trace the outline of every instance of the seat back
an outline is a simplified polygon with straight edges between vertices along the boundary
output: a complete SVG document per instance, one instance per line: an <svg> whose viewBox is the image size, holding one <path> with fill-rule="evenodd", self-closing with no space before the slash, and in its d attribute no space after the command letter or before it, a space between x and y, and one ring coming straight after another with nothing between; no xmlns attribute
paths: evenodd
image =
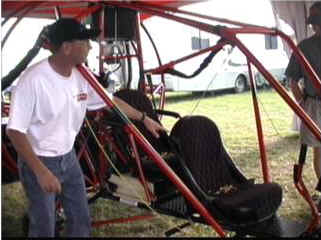
<svg viewBox="0 0 321 240"><path fill-rule="evenodd" d="M171 139L177 143L179 147L180 158L183 159L188 169L196 182L201 188L204 193L210 195L218 191L221 187L231 185L239 185L247 182L246 178L240 172L233 163L225 149L218 129L215 123L206 117L202 116L186 116L179 120L174 126L170 135Z"/></svg>
<svg viewBox="0 0 321 240"><path fill-rule="evenodd" d="M113 95L118 97L136 109L147 114L147 116L160 123L160 122L156 113L149 98L146 95L140 91L129 89L122 89ZM148 141L154 148L156 151L160 153L168 151L168 149L166 145L162 144L162 142L155 138L146 128L142 122L133 120L132 122L133 122L138 129L144 136Z"/></svg>

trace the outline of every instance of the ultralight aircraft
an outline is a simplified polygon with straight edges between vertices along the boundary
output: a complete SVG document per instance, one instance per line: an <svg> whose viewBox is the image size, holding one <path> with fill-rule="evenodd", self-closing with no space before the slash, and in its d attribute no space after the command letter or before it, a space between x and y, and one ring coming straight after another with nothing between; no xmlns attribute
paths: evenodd
<svg viewBox="0 0 321 240"><path fill-rule="evenodd" d="M100 197L127 203L139 208L152 209L159 213L188 220L181 228L188 226L192 222L208 225L221 237L225 237L227 232L235 233L235 236L280 237L320 237L320 214L303 181L302 174L306 156L307 147L302 145L298 163L294 165L293 177L296 188L311 208L311 222L304 224L278 216L277 211L282 202L282 187L277 183L272 182L265 152L265 148L255 84L253 77L253 66L261 73L280 96L310 129L321 142L321 131L300 106L291 98L286 90L239 39L238 35L252 33L281 38L293 52L313 81L317 89L321 90L321 81L291 38L276 28L270 28L234 21L182 10L178 7L201 2L197 0L181 1L177 0L159 1L143 0L139 1L123 0L114 1L104 0L76 1L2 1L2 26L12 18L17 19L2 40L2 48L9 39L10 34L25 16L40 19L57 19L61 17L71 17L103 30L99 39L99 74L94 74L85 64L77 67L80 72L109 107L109 111L88 112L87 116L76 142L77 153L85 174L87 190L91 197L87 200L92 203ZM175 70L175 65L197 56L208 54L194 74L200 73L226 45L237 47L247 58L259 144L264 183L257 183L252 179L246 178L233 161L223 146L219 130L213 121L204 116L181 116L177 113L165 110L165 89L164 74L185 75ZM219 37L219 41L214 45L167 63L162 63L157 47L144 24L144 20L153 16L157 16L181 23ZM123 69L124 82L120 90L113 93L160 122L164 114L178 119L169 134L163 134L158 140L149 134L141 123L129 120L108 97L105 90L108 86L108 72L104 65L111 63ZM46 37L46 28L44 28L34 45L26 55L8 75L2 76L1 90L6 91L42 48L50 49L50 44ZM18 179L15 150L4 133L7 124L2 120L2 167L4 175ZM145 69L140 33L142 30L146 32L153 46L159 66L151 69ZM140 198L126 196L120 177L140 184L144 196ZM139 85L134 89L130 89L132 77L132 61L137 61L139 68ZM286 2L273 2L274 6L280 15L286 16ZM2 102L2 119L7 118L10 107L10 102ZM296 2L299 11L305 11L307 2ZM153 84L154 76L162 78L161 84ZM112 221L93 222L93 226L108 224ZM64 211L57 203L57 215ZM176 229L167 232L167 236L175 233ZM127 219L133 221L142 219L138 217ZM223 25L211 24L212 20ZM159 95L157 104L155 95ZM108 45L110 51L105 50Z"/></svg>

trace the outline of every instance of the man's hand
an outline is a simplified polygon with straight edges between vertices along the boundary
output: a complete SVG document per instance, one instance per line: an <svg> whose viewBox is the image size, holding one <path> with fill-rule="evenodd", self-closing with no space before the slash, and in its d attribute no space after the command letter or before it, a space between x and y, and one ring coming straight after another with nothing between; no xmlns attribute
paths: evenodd
<svg viewBox="0 0 321 240"><path fill-rule="evenodd" d="M44 192L50 192L61 193L61 185L57 178L52 173L40 160L33 151L26 134L12 129L7 129L7 133L9 138L14 146L16 150L23 158L26 163L36 176L39 184Z"/></svg>
<svg viewBox="0 0 321 240"><path fill-rule="evenodd" d="M161 131L166 131L167 133L167 130L157 122L150 118L151 117L146 116L144 120L143 121L144 124L147 129L157 138L159 138L159 136L158 132Z"/></svg>
<svg viewBox="0 0 321 240"><path fill-rule="evenodd" d="M48 169L43 169L45 170L38 174L36 174L38 182L44 192L51 193L61 193L61 185L59 181L55 175Z"/></svg>
<svg viewBox="0 0 321 240"><path fill-rule="evenodd" d="M115 96L114 95L113 100L117 105L120 109L122 111L130 118L134 120L140 121L144 123L145 127L157 138L159 138L159 136L158 132L161 131L167 131L166 129L162 127L159 123L155 121L146 115L146 113L141 112L137 110L121 99L121 98ZM142 118L143 116L143 120Z"/></svg>
<svg viewBox="0 0 321 240"><path fill-rule="evenodd" d="M303 101L303 92L299 85L297 81L295 81L291 78L289 79L290 83L291 90L293 94L295 99L298 103L302 103Z"/></svg>

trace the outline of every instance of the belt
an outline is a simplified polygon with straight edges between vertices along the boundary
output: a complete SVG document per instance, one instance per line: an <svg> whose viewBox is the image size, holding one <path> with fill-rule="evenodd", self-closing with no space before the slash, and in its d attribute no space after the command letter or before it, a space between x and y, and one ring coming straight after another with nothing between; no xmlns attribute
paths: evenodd
<svg viewBox="0 0 321 240"><path fill-rule="evenodd" d="M321 96L312 96L305 94L304 99L309 98L316 99L317 100L321 100Z"/></svg>

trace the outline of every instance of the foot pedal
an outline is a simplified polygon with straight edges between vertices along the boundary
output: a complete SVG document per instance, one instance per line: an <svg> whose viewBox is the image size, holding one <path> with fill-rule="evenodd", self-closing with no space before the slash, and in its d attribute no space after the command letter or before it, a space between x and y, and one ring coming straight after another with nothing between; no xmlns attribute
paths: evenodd
<svg viewBox="0 0 321 240"><path fill-rule="evenodd" d="M187 222L183 224L173 228L165 232L165 236L168 237L169 237L174 234L178 232L184 228L189 226L192 224L189 222Z"/></svg>

